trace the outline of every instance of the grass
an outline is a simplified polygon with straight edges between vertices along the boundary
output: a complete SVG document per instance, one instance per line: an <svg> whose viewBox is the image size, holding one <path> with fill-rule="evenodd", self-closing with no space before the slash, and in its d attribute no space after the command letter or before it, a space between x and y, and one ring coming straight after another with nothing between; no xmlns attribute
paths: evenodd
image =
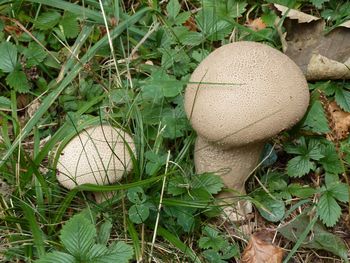
<svg viewBox="0 0 350 263"><path fill-rule="evenodd" d="M201 60L217 47L229 43L230 39L258 41L281 48L279 34L283 25L268 24L263 31L255 31L244 25L246 17L276 17L266 1L218 1L214 7L207 1L149 1L87 0L74 2L58 0L37 0L0 2L0 57L9 63L6 68L0 61L0 183L0 262L35 262L54 251L66 252L66 243L60 239L62 229L74 215L81 214L97 227L98 240L102 235L112 252L113 244L123 241L132 248L135 262L237 262L253 231L262 228L272 229L276 237L275 243L287 250L284 262L322 262L334 262L346 245L333 234L335 228L327 228L335 243L334 247L317 247L329 252L315 252L309 248L300 249L313 227L325 221L318 204L323 197L345 211L348 206L342 178L331 177L325 161L313 160L320 171L309 171L310 177L318 175L319 185L307 178L297 179L287 174L288 162L295 156L284 151L285 146L297 141L296 148L313 140L320 150L336 163L331 147L319 133L304 134L303 123L289 133L285 133L274 140L276 147L269 149L247 186L249 194L236 199L251 200L256 206L255 212L242 223L222 222L220 201L214 197L224 187L219 177L212 173L197 175L193 163L193 149L196 136L190 126L183 108L183 92L191 74ZM72 190L63 189L56 180L56 166L60 151L78 133L90 126L108 123L133 135L137 151L132 159L133 169L121 182L111 185L81 185ZM300 214L310 216L310 221L297 241L291 240L278 231L282 227ZM93 193L111 193L113 197L100 204L95 201ZM295 1L295 7L310 7L316 10L311 1ZM10 83L8 76L14 73L25 75L25 80L17 78ZM323 5L323 11L339 8L331 2ZM341 146L345 154L350 148L346 140ZM338 172L346 175L347 162L344 156L344 171ZM344 219L337 220L337 227L343 227ZM283 214L276 222L271 218ZM280 161L272 160L277 154ZM226 9L224 3L233 5ZM335 24L345 17L340 17Z"/></svg>

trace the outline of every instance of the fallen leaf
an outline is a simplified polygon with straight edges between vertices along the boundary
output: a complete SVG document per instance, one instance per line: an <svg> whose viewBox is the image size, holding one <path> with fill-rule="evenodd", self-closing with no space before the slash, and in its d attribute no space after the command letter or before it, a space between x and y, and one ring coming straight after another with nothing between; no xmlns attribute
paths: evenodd
<svg viewBox="0 0 350 263"><path fill-rule="evenodd" d="M281 263L283 259L283 254L284 252L282 248L276 246L271 244L271 240L270 233L266 231L261 231L252 235L252 236L247 246L243 252L241 260L242 263Z"/></svg>
<svg viewBox="0 0 350 263"><path fill-rule="evenodd" d="M285 19L284 23L287 33L286 40L287 48L285 52L301 69L308 80L335 79L350 79L350 28L344 27L344 26L335 28L327 34L325 34L325 21L321 20L313 21L309 23L299 23L295 20Z"/></svg>
<svg viewBox="0 0 350 263"><path fill-rule="evenodd" d="M285 16L291 19L299 20L297 21L300 23L310 23L310 22L319 20L321 18L313 16L297 10L296 9L292 9L282 5L276 4L274 4L275 8L282 13L282 16Z"/></svg>
<svg viewBox="0 0 350 263"><path fill-rule="evenodd" d="M343 27L350 28L350 20L348 21L346 21L339 25L339 27Z"/></svg>
<svg viewBox="0 0 350 263"><path fill-rule="evenodd" d="M262 18L258 17L260 18L253 19L255 20L251 19L250 19L246 22L246 26L255 31L259 31L266 28L266 24L263 22Z"/></svg>
<svg viewBox="0 0 350 263"><path fill-rule="evenodd" d="M324 108L329 124L329 126L331 130L331 132L326 135L327 139L331 141L338 141L346 139L349 135L350 125L350 113L344 111L339 107L335 101L329 102L327 98L321 93L320 98L320 100Z"/></svg>

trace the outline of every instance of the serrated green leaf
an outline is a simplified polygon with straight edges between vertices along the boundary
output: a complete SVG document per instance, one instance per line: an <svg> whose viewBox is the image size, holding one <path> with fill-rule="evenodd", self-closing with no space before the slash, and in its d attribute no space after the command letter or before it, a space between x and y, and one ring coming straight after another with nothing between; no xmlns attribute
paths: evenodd
<svg viewBox="0 0 350 263"><path fill-rule="evenodd" d="M31 67L39 64L46 58L47 54L43 48L38 45L38 44L34 42L30 42L27 49L25 49L24 54L25 58L26 56L27 62L26 60L27 67Z"/></svg>
<svg viewBox="0 0 350 263"><path fill-rule="evenodd" d="M87 258L89 258L88 263L112 263L110 262L127 263L132 258L133 254L133 250L131 246L123 242L119 242L115 245L113 245L109 248L103 245L99 244L94 245L89 252Z"/></svg>
<svg viewBox="0 0 350 263"><path fill-rule="evenodd" d="M30 86L26 76L24 72L23 71L15 70L14 69L6 78L6 83L12 88L16 91L20 93L24 93L29 92Z"/></svg>
<svg viewBox="0 0 350 263"><path fill-rule="evenodd" d="M323 134L327 133L331 130L329 130L328 122L326 117L321 103L317 100L311 105L311 106L308 111L305 119L303 123L303 128L307 130L310 130L314 132Z"/></svg>
<svg viewBox="0 0 350 263"><path fill-rule="evenodd" d="M344 168L342 163L339 158L338 154L335 147L333 143L327 143L325 147L323 149L322 153L324 156L324 158L320 159L319 163L320 162L324 168L328 173L339 174L343 172Z"/></svg>
<svg viewBox="0 0 350 263"><path fill-rule="evenodd" d="M37 28L41 30L46 30L54 28L58 23L61 17L61 14L56 11L50 11L48 12L42 13L34 23Z"/></svg>
<svg viewBox="0 0 350 263"><path fill-rule="evenodd" d="M84 259L88 252L91 248L95 242L96 234L96 229L92 222L88 220L85 216L81 214L77 214L70 219L62 228L60 235L61 242L69 252L77 258Z"/></svg>
<svg viewBox="0 0 350 263"><path fill-rule="evenodd" d="M168 184L167 191L168 193L174 196L177 196L183 194L187 192L189 188L189 183L185 181L184 177L182 176L175 176L171 177Z"/></svg>
<svg viewBox="0 0 350 263"><path fill-rule="evenodd" d="M208 193L213 194L217 194L223 187L224 186L222 178L214 174L210 173L203 173L205 174L200 174L193 177L191 181L191 187L195 189L201 188L205 189Z"/></svg>
<svg viewBox="0 0 350 263"><path fill-rule="evenodd" d="M39 259L34 262L37 263L54 263L52 262L59 263L78 263L73 256L62 252L56 251L54 252L52 252L45 255Z"/></svg>
<svg viewBox="0 0 350 263"><path fill-rule="evenodd" d="M325 156L322 153L322 145L319 140L311 138L310 140L309 138L308 149L308 154L309 158L315 160L319 160Z"/></svg>
<svg viewBox="0 0 350 263"><path fill-rule="evenodd" d="M133 223L140 224L147 220L147 217L148 219L150 213L149 208L149 207L143 204L133 204L129 209L128 214L130 219Z"/></svg>
<svg viewBox="0 0 350 263"><path fill-rule="evenodd" d="M0 70L7 73L14 71L16 67L17 63L17 47L11 43L6 41L0 44Z"/></svg>
<svg viewBox="0 0 350 263"><path fill-rule="evenodd" d="M317 205L317 213L322 222L327 226L330 227L334 226L340 217L341 215L341 209L336 200L332 195L333 194L329 192L325 192L321 197Z"/></svg>
<svg viewBox="0 0 350 263"><path fill-rule="evenodd" d="M290 177L301 177L309 173L310 171L315 169L315 164L312 162L307 158L303 156L297 156L288 161L287 168L287 172Z"/></svg>
<svg viewBox="0 0 350 263"><path fill-rule="evenodd" d="M339 201L344 202L349 202L349 187L347 184L338 182L339 183L333 183L332 185L328 186L327 187L328 192L336 199Z"/></svg>
<svg viewBox="0 0 350 263"><path fill-rule="evenodd" d="M344 111L349 112L350 112L350 92L340 87L339 86L335 93L335 99L337 103Z"/></svg>
<svg viewBox="0 0 350 263"><path fill-rule="evenodd" d="M222 249L225 245L226 243L225 239L221 236L220 237L219 232L211 227L207 226L205 226L203 230L203 234L204 236L200 238L198 244L200 248L205 249L212 249L216 251L218 251Z"/></svg>
<svg viewBox="0 0 350 263"><path fill-rule="evenodd" d="M101 224L98 230L97 239L97 243L104 245L106 245L109 239L113 225L111 221L108 218L106 221Z"/></svg>
<svg viewBox="0 0 350 263"><path fill-rule="evenodd" d="M62 18L59 23L62 27L64 36L67 38L74 38L78 36L80 30L78 21L78 17L74 14L67 12L66 12Z"/></svg>
<svg viewBox="0 0 350 263"><path fill-rule="evenodd" d="M168 17L171 19L175 20L176 16L178 15L181 8L181 5L180 5L178 0L170 0L166 7L168 13Z"/></svg>

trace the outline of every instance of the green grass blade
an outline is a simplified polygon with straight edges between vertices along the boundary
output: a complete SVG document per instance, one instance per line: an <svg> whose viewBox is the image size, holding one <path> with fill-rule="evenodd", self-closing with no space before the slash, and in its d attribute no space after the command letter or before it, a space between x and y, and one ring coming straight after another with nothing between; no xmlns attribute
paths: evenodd
<svg viewBox="0 0 350 263"><path fill-rule="evenodd" d="M103 23L103 18L101 13L97 11L92 10L76 4L71 3L67 1L59 0L27 0L30 2L42 4L67 11L68 11L77 15L81 16L83 15L87 17L87 18L99 23Z"/></svg>
<svg viewBox="0 0 350 263"><path fill-rule="evenodd" d="M100 49L108 44L108 40L107 35L100 40L82 57L81 62L76 64L76 65L62 81L43 101L41 107L37 111L34 116L30 119L23 129L21 134L17 137L11 146L6 152L3 157L0 161L0 168L3 166L22 140L27 137L34 127L40 120L41 117L46 113L49 108L54 102L65 88L72 82L82 69L85 63L87 63ZM135 23L145 15L151 9L147 8L142 9L126 20L120 23L115 29L111 31L111 38L113 39L120 35L129 26Z"/></svg>
<svg viewBox="0 0 350 263"><path fill-rule="evenodd" d="M29 226L33 236L34 244L38 252L39 257L44 255L45 253L44 239L44 235L41 229L40 228L38 223L35 217L35 214L32 208L27 204L22 202L21 206L24 213L25 217L29 224Z"/></svg>
<svg viewBox="0 0 350 263"><path fill-rule="evenodd" d="M186 255L191 258L192 262L197 263L201 263L200 259L199 258L192 249L185 244L177 237L165 229L161 227L158 227L158 229L157 233L169 242Z"/></svg>
<svg viewBox="0 0 350 263"><path fill-rule="evenodd" d="M132 240L133 248L134 246L135 257L138 263L139 262L142 260L142 252L140 244L140 239L139 241L138 233L135 228L133 223L129 220L127 220L127 223L128 231Z"/></svg>

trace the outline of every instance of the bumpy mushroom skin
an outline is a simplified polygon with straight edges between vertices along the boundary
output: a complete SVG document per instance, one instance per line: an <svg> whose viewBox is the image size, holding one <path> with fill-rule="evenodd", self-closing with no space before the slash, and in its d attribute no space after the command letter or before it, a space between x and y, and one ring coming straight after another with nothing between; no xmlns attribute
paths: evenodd
<svg viewBox="0 0 350 263"><path fill-rule="evenodd" d="M135 147L132 137L120 129L107 125L97 125L89 128L81 132L70 141L65 147L61 153L57 165L57 179L63 186L72 190L75 186L87 183L101 185L114 183L120 180L124 174L130 171L132 167L131 157L127 145L129 146L133 153L135 153Z"/></svg>
<svg viewBox="0 0 350 263"><path fill-rule="evenodd" d="M291 127L299 121L304 115L309 103L309 95L307 83L301 71L295 63L285 55L272 47L263 44L252 42L237 42L219 47L202 61L193 73L185 93L185 111L194 129L198 135L195 153L195 163L197 172L216 172L221 169L229 171L222 176L226 186L244 194L244 183L257 164L264 142L278 133ZM225 197L230 195L225 193Z"/></svg>

